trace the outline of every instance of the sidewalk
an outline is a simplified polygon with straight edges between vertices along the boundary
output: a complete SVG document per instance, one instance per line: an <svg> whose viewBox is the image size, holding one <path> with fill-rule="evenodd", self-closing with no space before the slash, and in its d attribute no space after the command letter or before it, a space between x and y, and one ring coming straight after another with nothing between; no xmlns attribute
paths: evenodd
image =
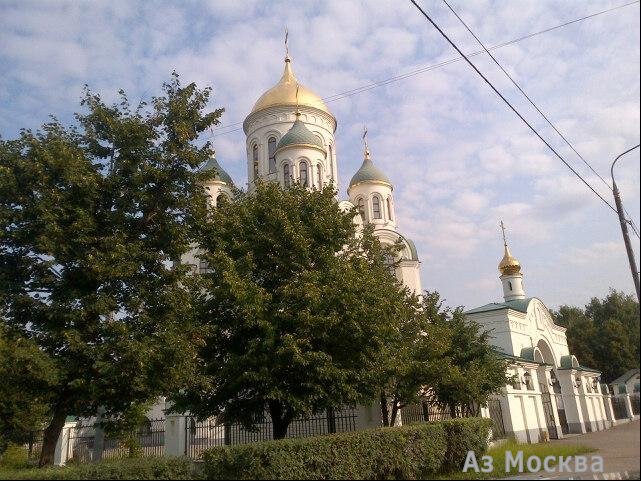
<svg viewBox="0 0 641 481"><path fill-rule="evenodd" d="M637 420L605 430L571 437L560 440L552 440L551 444L568 445L582 445L591 447L597 450L593 455L599 455L603 457L604 473L569 473L559 474L542 472L537 474L526 475L508 478L509 479L633 479L639 479L640 467L640 422Z"/></svg>

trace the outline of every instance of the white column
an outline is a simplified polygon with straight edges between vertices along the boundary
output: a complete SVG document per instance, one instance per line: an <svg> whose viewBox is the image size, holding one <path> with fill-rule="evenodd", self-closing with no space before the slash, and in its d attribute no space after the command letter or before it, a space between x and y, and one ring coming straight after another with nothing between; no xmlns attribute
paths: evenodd
<svg viewBox="0 0 641 481"><path fill-rule="evenodd" d="M187 419L185 415L181 414L170 414L166 416L165 434L164 438L165 444L165 455L170 456L184 456L186 448L185 442L186 438L186 425Z"/></svg>
<svg viewBox="0 0 641 481"><path fill-rule="evenodd" d="M603 403L605 411L606 417L609 427L611 427L615 424L616 420L614 413L611 399L613 395L606 393L602 395L603 397Z"/></svg>
<svg viewBox="0 0 641 481"><path fill-rule="evenodd" d="M584 416L583 411L581 406L580 393L574 385L576 371L572 369L557 369L557 378L561 386L561 391L563 399L569 431L569 433L585 433Z"/></svg>
<svg viewBox="0 0 641 481"><path fill-rule="evenodd" d="M72 454L73 446L69 446L70 440L70 431L77 425L77 421L73 421L67 422L66 421L59 436L55 448L53 464L57 466L64 466L68 460L68 456Z"/></svg>

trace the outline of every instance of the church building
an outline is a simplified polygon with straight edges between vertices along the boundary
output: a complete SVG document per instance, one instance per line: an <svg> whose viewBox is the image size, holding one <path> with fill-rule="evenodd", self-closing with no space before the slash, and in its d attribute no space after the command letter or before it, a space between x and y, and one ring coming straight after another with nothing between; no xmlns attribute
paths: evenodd
<svg viewBox="0 0 641 481"><path fill-rule="evenodd" d="M258 180L269 182L277 182L285 189L293 182L297 182L311 189L320 188L328 184L338 185L338 164L335 137L337 120L319 96L298 82L293 72L291 58L287 55L284 61L284 71L279 81L259 97L243 124L246 140L248 192L252 192ZM400 239L404 247L399 255L396 275L407 287L418 294L422 292L417 251L413 242L398 231L396 221L393 183L374 163L366 142L363 163L351 179L347 191L349 197L338 204L346 210L356 206L361 216L354 220L361 226L366 223L374 225L374 233L383 244L394 244ZM216 158L211 158L203 168L216 170L215 178L206 184L212 208L225 199L232 199L233 181ZM183 258L183 262L190 264L196 272L208 268L199 261L194 253Z"/></svg>
<svg viewBox="0 0 641 481"><path fill-rule="evenodd" d="M509 361L508 374L513 376L513 382L503 388L501 393L490 402L487 413L504 432L522 442L534 443L549 439L557 439L571 433L583 433L606 429L613 424L612 408L609 404L607 386L600 384L600 372L581 365L569 349L566 336L565 328L555 324L549 311L541 299L526 296L521 265L511 253L506 241L503 222L504 255L498 266L504 301L487 304L464 312L467 318L481 325L483 329L491 332L491 342L499 354Z"/></svg>
<svg viewBox="0 0 641 481"><path fill-rule="evenodd" d="M539 298L526 296L521 265L510 253L504 234L504 255L499 265L504 301L485 305L465 312L466 316L491 332L493 345L498 353L507 360L513 380L480 411L482 415L493 418L495 437L513 436L520 441L532 443L573 433L581 433L604 429L616 422L605 386L600 384L600 373L581 365L569 350L564 328L555 324L545 304ZM247 190L250 194L256 187L257 181L276 182L285 188L296 182L310 189L319 189L326 185L338 186L338 160L335 136L337 120L320 97L299 83L293 72L291 59L287 54L281 79L260 96L243 122L247 160ZM392 245L400 240L403 246L396 260L396 276L407 288L420 295L422 291L417 250L413 242L399 231L396 218L393 182L375 163L364 136L365 142L362 165L352 176L347 189L348 198L337 202L345 211L355 207L359 214L353 219L359 229L368 224L373 226L375 235L383 244ZM165 398L160 398L147 414L150 428L145 443L145 449L162 448L164 455L195 455L208 447L270 438L271 423L267 423L256 433L221 425L214 420L199 422L187 414L165 414ZM358 406L350 411L327 414L327 430L319 421L306 431L307 435L381 427L381 410L378 401L369 406ZM216 175L206 183L211 209L234 198L234 182L219 160L212 156L201 169L214 171ZM63 429L56 448L56 464L62 464L85 448L84 439L94 439L98 429L90 436L76 426L80 421L73 418ZM182 257L181 262L190 266L194 274L208 272L208 265L199 259L196 249ZM164 426L161 439L151 437L153 422ZM335 415L343 414L344 424L337 425ZM401 412L397 422L402 423L405 413ZM412 421L408 410L404 421ZM82 420L91 424L94 418ZM425 421L430 420L424 410Z"/></svg>

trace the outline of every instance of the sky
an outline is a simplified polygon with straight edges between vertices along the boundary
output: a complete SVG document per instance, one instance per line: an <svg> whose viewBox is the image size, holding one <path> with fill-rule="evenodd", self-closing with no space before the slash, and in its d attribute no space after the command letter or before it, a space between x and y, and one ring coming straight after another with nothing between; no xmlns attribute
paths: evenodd
<svg viewBox="0 0 641 481"><path fill-rule="evenodd" d="M456 61L327 103L338 122L336 145L340 198L362 161L362 126L367 125L371 158L393 181L398 229L417 243L423 288L439 291L449 305L472 307L503 299L497 266L503 254L500 220L504 221L511 250L523 266L526 294L540 298L552 309L564 304L583 306L593 297L604 297L611 287L632 294L633 286L617 216L552 154L464 61ZM246 185L245 139L240 125L260 95L279 80L283 66L285 25L289 32L289 48L297 80L324 98L457 58L456 53L408 0L253 1L11 1L0 0L0 137L15 138L21 128L36 129L52 115L71 124L85 83L108 100L122 87L132 99L151 99L175 69L183 81L213 88L211 108L225 107L220 126L209 135L221 164L240 187ZM599 174L609 181L609 165L618 154L639 142L640 51L639 2L493 50L497 59ZM450 4L487 46L502 43L631 1L450 0ZM554 132L485 54L470 59L557 150L606 200L612 203L612 192ZM631 219L639 226L639 149L618 161L615 176ZM480 47L441 0L420 0L422 6L464 53L476 52ZM638 260L639 240L633 235L633 244Z"/></svg>

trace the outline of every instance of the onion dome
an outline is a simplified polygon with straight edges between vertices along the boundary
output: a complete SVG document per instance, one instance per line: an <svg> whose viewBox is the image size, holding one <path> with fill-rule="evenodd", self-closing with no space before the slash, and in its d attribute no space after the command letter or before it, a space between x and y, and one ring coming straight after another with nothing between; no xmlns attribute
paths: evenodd
<svg viewBox="0 0 641 481"><path fill-rule="evenodd" d="M215 170L215 175L211 180L222 182L228 184L229 186L233 186L233 181L229 174L221 167L213 155L205 164L199 171L206 171Z"/></svg>
<svg viewBox="0 0 641 481"><path fill-rule="evenodd" d="M514 275L521 274L521 266L518 260L512 256L508 247L505 243L505 248L504 255L498 267L499 271L502 275Z"/></svg>
<svg viewBox="0 0 641 481"><path fill-rule="evenodd" d="M362 165L352 178L349 185L350 188L355 185L366 182L379 183L383 183L392 187L392 183L389 179L380 169L375 166L371 160L369 150L365 149L365 157Z"/></svg>
<svg viewBox="0 0 641 481"><path fill-rule="evenodd" d="M298 105L312 107L332 115L327 106L319 96L305 87L299 84L293 73L289 56L285 57L285 66L283 74L281 78L277 84L265 92L256 102L252 109L252 113L274 106L294 106ZM298 102L297 99L297 86L298 88Z"/></svg>
<svg viewBox="0 0 641 481"><path fill-rule="evenodd" d="M309 147L317 149L321 151L326 155L326 151L320 138L310 131L304 123L299 118L300 114L297 112L295 121L287 133L281 138L276 147L275 153L286 147L296 146L299 147Z"/></svg>

